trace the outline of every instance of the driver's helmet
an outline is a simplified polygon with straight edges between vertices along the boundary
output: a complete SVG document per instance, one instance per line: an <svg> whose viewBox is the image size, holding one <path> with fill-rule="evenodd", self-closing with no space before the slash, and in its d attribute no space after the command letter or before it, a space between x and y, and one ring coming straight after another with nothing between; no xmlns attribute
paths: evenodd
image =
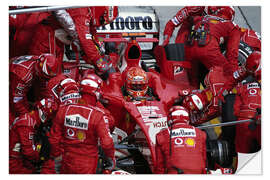
<svg viewBox="0 0 270 180"><path fill-rule="evenodd" d="M125 81L126 90L129 95L133 97L142 97L146 96L148 88L148 79L147 75L145 71L139 67L131 67L127 72Z"/></svg>
<svg viewBox="0 0 270 180"><path fill-rule="evenodd" d="M257 51L255 51L247 58L245 67L248 73L253 75L257 80L261 80L261 52Z"/></svg>
<svg viewBox="0 0 270 180"><path fill-rule="evenodd" d="M190 118L189 119L189 114L188 110L185 107L181 106L174 106L169 109L169 124L167 125L171 125L177 123L182 123L189 124Z"/></svg>
<svg viewBox="0 0 270 180"><path fill-rule="evenodd" d="M59 62L58 64L56 57L52 54L48 54L48 53L46 54L41 54L38 59L36 65L36 69L39 76L43 78L47 78L48 79L53 77L57 75L59 67Z"/></svg>
<svg viewBox="0 0 270 180"><path fill-rule="evenodd" d="M93 24L96 28L97 27L103 26L112 22L118 15L118 6L95 6L91 7L91 8L93 19Z"/></svg>
<svg viewBox="0 0 270 180"><path fill-rule="evenodd" d="M186 108L189 112L196 113L201 112L204 108L206 105L205 101L204 100L203 94L199 92L196 92L192 94L185 97L182 103L182 106Z"/></svg>
<svg viewBox="0 0 270 180"><path fill-rule="evenodd" d="M36 103L36 107L38 111L40 121L43 123L46 123L46 121L54 116L56 111L58 110L58 103L51 98L45 98L41 100Z"/></svg>
<svg viewBox="0 0 270 180"><path fill-rule="evenodd" d="M235 16L235 11L233 7L231 6L208 6L208 10L207 10L209 15L217 16L223 18L223 19L233 21Z"/></svg>
<svg viewBox="0 0 270 180"><path fill-rule="evenodd" d="M87 93L85 94L89 94L93 96L96 96L97 100L99 100L101 95L101 87L103 86L103 82L101 78L95 74L93 73L89 74L85 75L80 82L80 91L82 94Z"/></svg>

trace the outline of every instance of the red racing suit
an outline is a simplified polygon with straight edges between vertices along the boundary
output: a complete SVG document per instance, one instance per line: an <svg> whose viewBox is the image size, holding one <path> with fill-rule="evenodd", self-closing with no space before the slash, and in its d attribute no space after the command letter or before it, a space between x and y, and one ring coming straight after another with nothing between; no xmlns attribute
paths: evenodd
<svg viewBox="0 0 270 180"><path fill-rule="evenodd" d="M116 62L119 56L112 52L109 56L103 55L102 48L100 47L100 43L97 39L96 34L96 28L94 27L92 23L93 17L90 7L83 7L85 8L80 8L68 9L67 11L72 19L74 23L74 27L76 31L74 32L71 27L67 28L67 27L63 29L69 29L69 33L75 41L74 43L78 48L78 50L82 50L84 54L83 58L87 63L95 65L101 73L105 72L112 67L112 62Z"/></svg>
<svg viewBox="0 0 270 180"><path fill-rule="evenodd" d="M209 72L206 76L204 82L206 86L207 87L203 90L196 90L195 93L199 93L201 97L200 100L202 104L204 104L203 110L200 112L195 112L191 113L191 124L196 125L204 123L212 119L221 115L221 111L219 103L219 99L218 96L224 85L228 80L226 74L228 73L224 72L223 67L219 66L215 66L211 68Z"/></svg>
<svg viewBox="0 0 270 180"><path fill-rule="evenodd" d="M37 101L42 99L43 98L48 97L47 88L47 82L48 80L43 78L39 78L36 72L36 68L35 68L38 57L39 56L21 56L15 58L11 60L10 69L10 106L12 114L16 117L25 113L29 112L30 108L29 102L28 102L27 98L27 94L32 86L33 88L34 86L34 97Z"/></svg>
<svg viewBox="0 0 270 180"><path fill-rule="evenodd" d="M232 21L225 20L221 18L207 15L203 17L194 17L194 30L191 32L189 44L185 46L185 55L187 60L191 61L193 69L189 72L195 84L197 74L196 68L199 60L208 70L214 66L228 66L224 69L231 73L237 68L238 64L238 51L240 39L240 32L239 30ZM227 47L225 56L221 53L219 45L224 42L227 42Z"/></svg>
<svg viewBox="0 0 270 180"><path fill-rule="evenodd" d="M237 93L234 106L234 115L239 119L237 120L249 119L254 118L257 111L256 110L257 108L261 108L261 88L259 83L255 82L251 83L243 84L238 85L236 89L237 89ZM241 123L243 124L238 124L236 127L236 140L235 138L236 151L242 153L251 153L251 149L254 141L255 139L260 146L261 144L261 124L257 124L256 129L253 130L249 128L249 123Z"/></svg>
<svg viewBox="0 0 270 180"><path fill-rule="evenodd" d="M53 12L53 16L50 16L47 21L47 24L40 24L40 26L31 45L30 54L51 53L55 55L61 62L63 58L64 48L64 44L70 44L77 53L82 52L82 56L85 61L90 64L94 64L102 73L107 71L112 65L109 61L115 61L119 57L114 53L110 54L110 56L104 56L99 49L99 41L95 38L96 30L91 21L93 19L91 12L90 7L85 7L81 8L77 8L64 10L60 10Z"/></svg>
<svg viewBox="0 0 270 180"><path fill-rule="evenodd" d="M201 102L202 100L202 104L206 104L206 105L203 109L203 111L199 113L194 114L196 113L191 114L191 120L192 124L196 125L201 124L221 115L221 109L219 104L220 100L220 98L224 96L236 86L238 82L240 82L245 79L248 75L248 74L245 69L241 66L239 66L237 70L233 72L233 74L230 73L224 70L228 67L226 66L222 67L218 66L217 66L210 68L209 72L206 76L204 80L206 87L200 94L202 95Z"/></svg>
<svg viewBox="0 0 270 180"><path fill-rule="evenodd" d="M184 43L188 34L189 29L189 25L188 18L191 16L199 16L203 14L205 7L206 6L186 6L178 11L176 15L171 19L168 21L165 27L163 34L166 39L164 39L164 43L163 44L165 45L169 43L169 40L173 33L176 27L181 26L179 30L176 38L175 43Z"/></svg>
<svg viewBox="0 0 270 180"><path fill-rule="evenodd" d="M240 40L244 42L249 45L249 46L253 48L253 50L258 51L262 52L261 51L261 37L258 33L253 30L242 28L240 28L241 34L241 38Z"/></svg>
<svg viewBox="0 0 270 180"><path fill-rule="evenodd" d="M63 31L61 31L61 27L59 24L51 14L43 23L38 24L29 48L28 54L34 55L38 55L38 56L43 53L48 53L53 54L57 58L58 62L62 62L64 54L64 43L58 37L60 33L59 32L63 33Z"/></svg>
<svg viewBox="0 0 270 180"><path fill-rule="evenodd" d="M182 169L184 174L204 174L206 166L206 134L202 131L192 126L182 123L177 123L173 125L171 133L171 144L170 141L170 130L166 128L160 131L156 136L156 144L157 164L155 169L155 173L160 174L168 173L169 174L177 174L176 168ZM170 152L170 145L171 147L171 155Z"/></svg>
<svg viewBox="0 0 270 180"><path fill-rule="evenodd" d="M98 156L98 138L106 156L114 160L114 146L112 138L105 122L104 116L104 112L100 109L89 105L77 104L68 104L60 107L55 119L54 119L49 140L51 144L52 148L51 150L52 156L57 157L61 151L60 150L60 141L64 150L62 162L61 173L68 174L94 174L96 171Z"/></svg>
<svg viewBox="0 0 270 180"><path fill-rule="evenodd" d="M36 32L38 25L42 20L46 19L49 15L49 13L45 12L37 12L33 13L27 13L14 15L10 15L9 18L10 42L9 57L12 58L18 56L26 55L29 54L29 49L35 32Z"/></svg>
<svg viewBox="0 0 270 180"><path fill-rule="evenodd" d="M9 142L9 174L28 174L35 173L36 169L35 164L40 160L39 155L39 149L38 144L34 143L34 138L35 127L38 123L39 119L38 112L32 111L21 116L15 119L13 123L10 127ZM54 166L54 160L49 160L44 162L41 171L41 173L47 174L51 174L55 173Z"/></svg>

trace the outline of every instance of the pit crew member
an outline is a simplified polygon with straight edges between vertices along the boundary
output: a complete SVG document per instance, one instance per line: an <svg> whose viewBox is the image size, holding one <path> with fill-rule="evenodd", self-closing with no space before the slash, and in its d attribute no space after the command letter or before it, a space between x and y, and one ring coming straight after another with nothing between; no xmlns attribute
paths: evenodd
<svg viewBox="0 0 270 180"><path fill-rule="evenodd" d="M98 139L100 140L100 144L105 154L108 158L111 163L110 170L112 170L115 166L115 160L114 153L115 151L113 141L110 132L106 123L107 120L103 111L100 109L91 105L94 98L89 98L89 95L86 93L82 95L82 98L86 103L81 104L80 102L76 103L67 104L60 107L57 114L55 119L54 119L49 139L51 146L51 153L52 157L58 157L61 153L60 149L63 148L62 163L60 173L69 174L93 174L96 172L98 156Z"/></svg>
<svg viewBox="0 0 270 180"><path fill-rule="evenodd" d="M188 34L189 27L188 18L192 16L200 16L204 14L206 6L187 6L183 8L179 10L175 16L167 22L163 33L163 37L164 41L163 42L163 46L166 46L169 42L172 35L176 27L181 26L179 30L176 38L175 43L184 43L186 39L182 39Z"/></svg>
<svg viewBox="0 0 270 180"><path fill-rule="evenodd" d="M261 53L255 50L247 59L246 64L238 67L238 69L232 74L225 72L223 68L218 66L211 68L205 79L206 89L201 91L201 90L195 91L185 98L182 105L188 109L192 115L191 116L191 120L192 124L200 124L208 121L220 115L221 112L219 104L219 100L224 101L224 97L240 82L246 78L247 76L252 75L258 82L261 78Z"/></svg>
<svg viewBox="0 0 270 180"><path fill-rule="evenodd" d="M257 113L257 109L261 110L261 88L259 82L250 82L252 83L240 84L236 87L237 92L236 97L234 105L234 114L238 120L250 119L254 119L256 121L253 123L242 123L236 126L236 138L235 140L236 152L245 153L252 153L256 152L260 150L261 142L261 125L260 123L261 115Z"/></svg>
<svg viewBox="0 0 270 180"><path fill-rule="evenodd" d="M261 37L259 33L253 30L240 27L239 28L239 29L241 33L241 38L240 40L244 42L250 46L255 51L260 51L261 53Z"/></svg>
<svg viewBox="0 0 270 180"><path fill-rule="evenodd" d="M207 172L205 171L206 165L206 134L202 131L190 125L189 124L189 113L184 107L180 106L173 106L169 111L169 119L168 123L170 128L165 128L159 132L156 136L156 144L157 164L154 172L158 174L203 174Z"/></svg>
<svg viewBox="0 0 270 180"><path fill-rule="evenodd" d="M39 141L42 139L35 139L38 127L42 124L44 125L50 119L54 116L58 108L58 104L49 98L45 98L40 101L36 104L36 109L21 116L16 118L10 127L9 138L9 171L10 174L26 174L37 173L37 165L42 165L41 171L40 173L52 174L55 173L54 166L54 161L51 159L47 159L47 161L44 161L44 152L46 151L44 142Z"/></svg>
<svg viewBox="0 0 270 180"><path fill-rule="evenodd" d="M50 54L43 54L39 56L22 56L12 59L10 66L10 109L14 117L24 114L30 111L30 107L29 102L27 98L27 94L32 86L35 94L31 97L34 97L34 101L39 100L45 97L49 97L47 90L47 84L49 79L57 75L59 71L59 65L54 55Z"/></svg>
<svg viewBox="0 0 270 180"><path fill-rule="evenodd" d="M217 66L224 66L227 68L223 69L229 73L231 73L238 68L238 49L240 41L240 32L237 26L232 22L234 17L234 11L230 6L226 6L218 9L210 15L194 17L194 23L191 30L185 47L185 51L186 59L190 61L193 65L192 67L196 68L200 61L208 70L212 67ZM226 52L225 56L221 53L219 44L226 42ZM192 79L196 82L196 73L198 73L195 68L190 72Z"/></svg>
<svg viewBox="0 0 270 180"><path fill-rule="evenodd" d="M38 26L38 24L48 17L51 14L47 12L37 12L33 13L25 13L21 14L9 15L9 41L9 55L10 59L14 57L21 56L28 54L29 48L31 43L31 39L33 39L33 36ZM9 7L9 9L16 9L25 8L27 7L21 6L16 6L14 7Z"/></svg>
<svg viewBox="0 0 270 180"><path fill-rule="evenodd" d="M94 65L102 75L108 71L114 71L112 66L112 62L116 62L118 58L117 54L113 53L109 55L104 55L104 48L100 45L102 44L96 37L96 27L102 26L107 24L111 22L116 18L118 14L118 10L117 6L96 6L92 7L75 8L71 9L54 11L52 19L48 19L48 25L41 25L39 29L40 33L36 33L36 37L32 44L30 49L30 53L35 54L39 54L43 52L52 52L56 53L60 60L62 60L64 49L63 44L72 44L73 48L77 53L77 59L80 54L86 62ZM56 36L56 31L59 27L63 28L65 32L59 32L59 35L62 34L58 39L54 37ZM43 33L43 36L39 35Z"/></svg>
<svg viewBox="0 0 270 180"><path fill-rule="evenodd" d="M86 101L83 99L80 100L80 103L85 103L85 104L90 102L92 106L97 107L103 110L105 114L105 116L108 122L106 123L110 126L109 127L111 134L114 130L115 125L114 124L115 121L113 116L111 115L110 111L107 110L100 101L101 99L102 93L103 81L100 77L93 73L86 73L82 78L80 82L80 92L86 99L86 96L89 100L87 101Z"/></svg>
<svg viewBox="0 0 270 180"><path fill-rule="evenodd" d="M152 88L149 87L149 79L148 75L142 68L138 67L132 67L127 70L125 78L124 90L123 94L126 101L131 101L150 100L154 100L155 98L155 96Z"/></svg>
<svg viewBox="0 0 270 180"><path fill-rule="evenodd" d="M190 30L190 26L192 26L192 20L193 16L201 16L214 14L218 11L224 7L222 6L186 6L178 11L176 15L171 19L168 21L166 25L163 33L164 39L163 46L167 45L168 44L173 33L176 27L180 26L180 28L177 34L177 36L175 40L175 43L185 43L186 40L188 35L188 31ZM236 13L233 13L233 17L234 15ZM232 8L231 9L234 11ZM225 13L227 12L222 12Z"/></svg>

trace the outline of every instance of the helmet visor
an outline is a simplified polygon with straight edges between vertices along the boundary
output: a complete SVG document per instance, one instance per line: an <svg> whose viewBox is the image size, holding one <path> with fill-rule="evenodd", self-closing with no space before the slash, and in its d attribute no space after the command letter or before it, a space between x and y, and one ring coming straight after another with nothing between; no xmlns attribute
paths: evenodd
<svg viewBox="0 0 270 180"><path fill-rule="evenodd" d="M131 84L131 89L135 91L141 91L146 89L146 85L144 84Z"/></svg>

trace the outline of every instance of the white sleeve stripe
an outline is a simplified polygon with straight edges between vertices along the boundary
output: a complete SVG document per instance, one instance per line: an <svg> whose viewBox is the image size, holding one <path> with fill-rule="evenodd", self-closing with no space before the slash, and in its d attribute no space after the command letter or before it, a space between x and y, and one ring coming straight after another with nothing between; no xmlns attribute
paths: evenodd
<svg viewBox="0 0 270 180"><path fill-rule="evenodd" d="M177 26L178 24L179 26L179 22L177 18L175 17L172 19L170 20L174 23L173 24Z"/></svg>

